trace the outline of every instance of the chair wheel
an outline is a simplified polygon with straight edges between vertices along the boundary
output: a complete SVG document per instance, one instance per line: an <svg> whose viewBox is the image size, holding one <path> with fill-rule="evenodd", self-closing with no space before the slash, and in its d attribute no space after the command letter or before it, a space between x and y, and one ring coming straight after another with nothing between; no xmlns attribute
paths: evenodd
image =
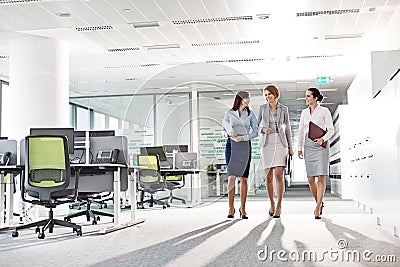
<svg viewBox="0 0 400 267"><path fill-rule="evenodd" d="M39 239L44 239L45 238L45 234L42 232L43 233L39 233L38 236Z"/></svg>
<svg viewBox="0 0 400 267"><path fill-rule="evenodd" d="M36 226L35 233L40 233L40 229L41 228L37 227Z"/></svg>
<svg viewBox="0 0 400 267"><path fill-rule="evenodd" d="M80 205L77 209L77 210L81 210L81 209Z"/></svg>
<svg viewBox="0 0 400 267"><path fill-rule="evenodd" d="M76 229L77 236L82 236L82 230L80 229Z"/></svg>
<svg viewBox="0 0 400 267"><path fill-rule="evenodd" d="M71 222L71 219L69 218L64 218L64 221L69 222Z"/></svg>
<svg viewBox="0 0 400 267"><path fill-rule="evenodd" d="M19 235L17 231L13 231L12 233L12 237L18 237Z"/></svg>
<svg viewBox="0 0 400 267"><path fill-rule="evenodd" d="M168 204L165 206L170 207L170 205Z"/></svg>
<svg viewBox="0 0 400 267"><path fill-rule="evenodd" d="M186 204L186 201L184 200L183 199L182 204Z"/></svg>
<svg viewBox="0 0 400 267"><path fill-rule="evenodd" d="M97 218L97 221L100 221L100 216L97 216L96 220Z"/></svg>
<svg viewBox="0 0 400 267"><path fill-rule="evenodd" d="M163 209L166 209L166 207L167 206L163 205Z"/></svg>
<svg viewBox="0 0 400 267"><path fill-rule="evenodd" d="M104 208L107 208L107 204L104 204Z"/></svg>
<svg viewBox="0 0 400 267"><path fill-rule="evenodd" d="M99 209L103 209L103 207L100 203L99 208Z"/></svg>
<svg viewBox="0 0 400 267"><path fill-rule="evenodd" d="M92 225L97 225L97 221L95 220L93 220L92 223Z"/></svg>

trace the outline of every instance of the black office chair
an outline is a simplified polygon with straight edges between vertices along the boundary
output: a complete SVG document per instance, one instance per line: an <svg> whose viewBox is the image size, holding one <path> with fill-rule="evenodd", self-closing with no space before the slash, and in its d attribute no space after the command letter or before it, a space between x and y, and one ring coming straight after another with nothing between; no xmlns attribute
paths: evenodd
<svg viewBox="0 0 400 267"><path fill-rule="evenodd" d="M164 177L166 185L166 190L167 188L170 192L170 195L166 197L159 199L160 201L165 200L166 200L166 204L168 208L169 207L173 200L179 200L183 203L181 204L186 204L186 200L182 198L175 196L172 194L173 190L178 189L180 189L185 186L185 182L184 175L168 175Z"/></svg>
<svg viewBox="0 0 400 267"><path fill-rule="evenodd" d="M150 208L155 204L163 205L163 209L165 209L167 204L163 201L154 198L154 194L159 191L164 191L166 187L165 181L164 181L160 171L160 166L159 162L158 155L151 155L147 156L143 155L138 155L137 160L138 158L138 165L147 167L147 169L139 169L139 173L138 186L139 190L142 191L141 198L137 204L142 207L144 203L149 203ZM144 201L144 196L143 192L150 193L150 198Z"/></svg>
<svg viewBox="0 0 400 267"><path fill-rule="evenodd" d="M73 228L73 232L76 232L78 236L82 235L81 226L68 222L62 220L54 219L53 214L53 209L59 205L65 203L72 202L76 199L77 185L77 179L75 179L75 186L70 188L71 175L68 155L67 140L65 136L29 136L25 138L25 168L21 183L21 194L24 201L37 205L41 205L50 209L48 219L43 220L16 227L12 234L13 237L18 237L18 230L24 229L36 226L36 231L39 239L44 239L45 235L44 232L48 229L51 234L55 225Z"/></svg>

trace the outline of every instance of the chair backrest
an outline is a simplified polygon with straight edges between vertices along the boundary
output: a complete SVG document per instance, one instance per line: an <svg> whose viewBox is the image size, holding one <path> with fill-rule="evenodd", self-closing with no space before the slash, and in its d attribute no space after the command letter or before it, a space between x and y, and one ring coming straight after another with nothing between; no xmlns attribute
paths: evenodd
<svg viewBox="0 0 400 267"><path fill-rule="evenodd" d="M139 182L142 183L160 183L161 179L160 166L158 155L138 155L137 160L138 158L138 165L141 166L147 167L147 169L140 169L139 172Z"/></svg>
<svg viewBox="0 0 400 267"><path fill-rule="evenodd" d="M69 185L70 179L70 168L68 154L68 148L66 136L27 136L25 139L25 173L24 186L27 191L31 191L37 193L40 201L50 201L52 193L57 192L58 196L62 196L62 191L66 189ZM69 195L71 192L65 192L65 195Z"/></svg>
<svg viewBox="0 0 400 267"><path fill-rule="evenodd" d="M0 153L4 155L6 152L10 152L11 154L11 155L8 160L8 165L17 165L17 141L15 140L0 140Z"/></svg>

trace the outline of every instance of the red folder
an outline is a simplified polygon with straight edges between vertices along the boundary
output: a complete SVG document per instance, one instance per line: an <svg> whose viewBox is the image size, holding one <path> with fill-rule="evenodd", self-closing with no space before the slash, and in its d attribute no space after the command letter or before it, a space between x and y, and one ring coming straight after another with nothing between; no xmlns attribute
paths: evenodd
<svg viewBox="0 0 400 267"><path fill-rule="evenodd" d="M327 131L321 128L317 125L311 121L310 121L309 125L308 138L309 138L314 141L315 139L320 138L325 135ZM327 144L327 141L324 141L321 146L325 148L326 148Z"/></svg>

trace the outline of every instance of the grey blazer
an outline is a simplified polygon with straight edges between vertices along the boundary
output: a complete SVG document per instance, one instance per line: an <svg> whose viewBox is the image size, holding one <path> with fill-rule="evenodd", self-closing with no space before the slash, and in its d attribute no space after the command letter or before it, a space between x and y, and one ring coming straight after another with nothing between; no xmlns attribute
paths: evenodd
<svg viewBox="0 0 400 267"><path fill-rule="evenodd" d="M291 130L288 111L288 107L279 103L278 103L277 107L278 129L278 133L280 137L281 141L284 146L288 148L292 148L292 139ZM267 134L261 132L261 127L269 127L269 123L270 113L269 104L267 103L260 106L257 118L259 125L261 134L259 140L259 146L264 147L267 143L266 138Z"/></svg>

